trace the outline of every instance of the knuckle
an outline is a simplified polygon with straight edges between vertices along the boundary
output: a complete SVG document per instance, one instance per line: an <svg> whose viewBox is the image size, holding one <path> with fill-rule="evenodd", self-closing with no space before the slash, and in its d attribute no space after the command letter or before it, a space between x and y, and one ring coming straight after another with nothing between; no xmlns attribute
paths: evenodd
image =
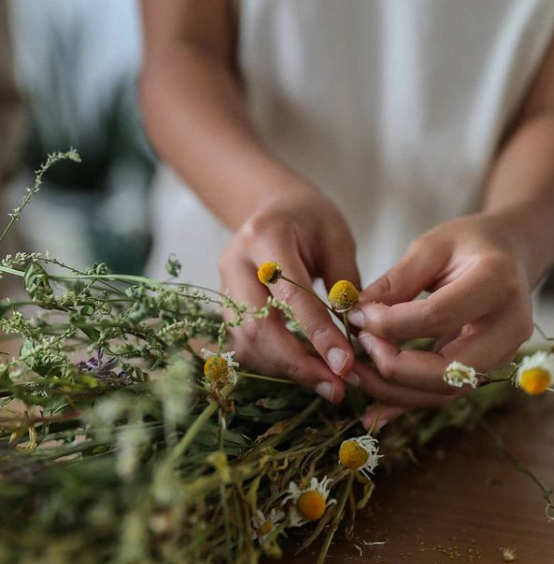
<svg viewBox="0 0 554 564"><path fill-rule="evenodd" d="M218 257L218 269L221 274L225 273L228 265L233 263L232 254L233 254L232 247L228 246Z"/></svg>
<svg viewBox="0 0 554 564"><path fill-rule="evenodd" d="M396 373L394 360L390 358L386 357L379 360L377 367L383 379L390 382L394 382L396 378Z"/></svg>
<svg viewBox="0 0 554 564"><path fill-rule="evenodd" d="M391 339L393 336L393 326L388 315L382 311L375 311L372 316L372 331L380 336L385 339Z"/></svg>
<svg viewBox="0 0 554 564"><path fill-rule="evenodd" d="M272 238L279 237L284 239L290 231L285 218L280 217L274 212L264 211L253 216L244 223L239 232L239 236L243 244L252 245L257 243L271 234Z"/></svg>
<svg viewBox="0 0 554 564"><path fill-rule="evenodd" d="M312 321L305 325L304 330L307 337L312 343L317 344L322 344L327 342L331 340L332 334L329 328L323 325L320 320Z"/></svg>
<svg viewBox="0 0 554 564"><path fill-rule="evenodd" d="M288 363L285 369L285 373L287 377L292 380L302 384L304 379L304 375L305 373L302 369L300 363Z"/></svg>
<svg viewBox="0 0 554 564"><path fill-rule="evenodd" d="M386 274L376 280L373 285L375 289L379 295L387 295L391 293L392 287L392 282L389 276Z"/></svg>

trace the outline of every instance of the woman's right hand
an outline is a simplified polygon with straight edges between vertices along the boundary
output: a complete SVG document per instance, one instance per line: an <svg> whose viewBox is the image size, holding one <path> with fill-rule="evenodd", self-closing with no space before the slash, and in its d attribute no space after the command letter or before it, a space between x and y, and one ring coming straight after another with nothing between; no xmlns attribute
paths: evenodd
<svg viewBox="0 0 554 564"><path fill-rule="evenodd" d="M302 385L312 389L331 402L340 402L344 395L343 379L356 385L357 378L351 371L354 364L354 353L343 333L334 323L327 309L309 293L282 279L267 287L257 279L257 269L263 262L276 261L284 265L284 275L311 289L316 278L322 278L328 289L339 279L348 279L360 288L359 275L355 260L355 243L346 222L334 204L314 189L309 187L268 202L262 206L243 224L219 260L223 291L228 293L233 300L246 303L254 307L263 307L270 293L290 306L302 330L318 354L314 355L287 329L282 315L274 309L267 319L257 319L247 316L242 325L229 331L230 347L237 352L237 358L251 370L265 374L291 378ZM227 312L227 317L232 317L232 312Z"/></svg>

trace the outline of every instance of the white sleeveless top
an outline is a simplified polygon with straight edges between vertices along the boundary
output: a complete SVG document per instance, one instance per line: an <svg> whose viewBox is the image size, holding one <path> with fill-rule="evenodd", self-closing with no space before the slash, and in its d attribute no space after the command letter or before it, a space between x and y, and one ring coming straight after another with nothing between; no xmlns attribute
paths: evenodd
<svg viewBox="0 0 554 564"><path fill-rule="evenodd" d="M237 0L240 31L239 60L246 87L252 119L258 133L274 155L313 182L339 206L348 221L357 242L359 266L364 284L380 275L401 257L410 241L439 222L479 209L483 184L506 124L521 102L549 44L554 26L554 0ZM153 200L155 243L149 270L155 276L162 276L167 255L172 251L182 259L184 280L217 288L217 258L232 235L166 167L159 174Z"/></svg>

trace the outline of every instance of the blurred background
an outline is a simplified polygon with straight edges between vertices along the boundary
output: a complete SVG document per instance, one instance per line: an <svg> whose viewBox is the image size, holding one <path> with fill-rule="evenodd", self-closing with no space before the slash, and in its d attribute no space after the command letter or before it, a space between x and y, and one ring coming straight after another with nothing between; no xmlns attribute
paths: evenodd
<svg viewBox="0 0 554 564"><path fill-rule="evenodd" d="M48 173L42 190L25 211L17 229L17 250L49 252L77 268L90 266L93 262L105 262L112 270L134 274L142 272L151 244L148 205L149 190L156 165L155 158L146 140L141 123L136 96L136 86L141 54L139 10L136 0L20 0L9 2L2 0L2 17L8 19L11 35L13 73L20 97L20 114L17 126L18 148L14 155L12 173L3 186L4 214L16 207L33 178L33 173L51 152L76 148L82 156L82 164L67 162L58 164ZM14 102L8 113L15 119Z"/></svg>

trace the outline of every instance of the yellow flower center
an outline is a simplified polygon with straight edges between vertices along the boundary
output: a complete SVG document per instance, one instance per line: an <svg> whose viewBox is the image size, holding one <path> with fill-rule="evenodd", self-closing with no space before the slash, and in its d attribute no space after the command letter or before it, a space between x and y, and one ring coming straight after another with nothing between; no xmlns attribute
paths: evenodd
<svg viewBox="0 0 554 564"><path fill-rule="evenodd" d="M270 521L266 521L259 527L260 532L262 535L266 535L270 533L273 529L273 523Z"/></svg>
<svg viewBox="0 0 554 564"><path fill-rule="evenodd" d="M211 382L216 382L224 380L228 378L229 373L229 369L228 364L226 360L220 356L214 356L209 358L205 361L204 368L204 374L207 380Z"/></svg>
<svg viewBox="0 0 554 564"><path fill-rule="evenodd" d="M333 308L340 313L347 312L359 302L359 292L351 282L347 280L340 280L334 284L329 293L329 300Z"/></svg>
<svg viewBox="0 0 554 564"><path fill-rule="evenodd" d="M274 284L281 278L283 270L283 265L277 262L267 262L262 264L259 268L257 273L259 281L265 285Z"/></svg>
<svg viewBox="0 0 554 564"><path fill-rule="evenodd" d="M301 494L298 498L296 505L297 513L306 521L315 521L320 519L325 512L326 506L326 500L322 493L318 491L311 490Z"/></svg>
<svg viewBox="0 0 554 564"><path fill-rule="evenodd" d="M520 380L520 387L527 393L531 395L539 395L545 392L550 385L551 379L549 372L542 368L532 368L522 373Z"/></svg>
<svg viewBox="0 0 554 564"><path fill-rule="evenodd" d="M369 455L367 451L357 442L353 440L347 440L342 443L339 452L339 460L344 466L352 470L356 470L364 466L368 459Z"/></svg>

